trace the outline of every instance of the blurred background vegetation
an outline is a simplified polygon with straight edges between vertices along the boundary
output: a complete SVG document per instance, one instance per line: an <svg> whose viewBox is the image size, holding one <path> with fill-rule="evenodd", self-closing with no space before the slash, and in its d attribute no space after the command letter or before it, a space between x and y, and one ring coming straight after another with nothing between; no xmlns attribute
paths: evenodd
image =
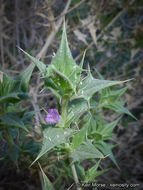
<svg viewBox="0 0 143 190"><path fill-rule="evenodd" d="M61 37L62 28L61 26L65 16L67 27L67 33L70 46L74 59L79 63L85 49L87 49L84 65L84 68L90 67L94 76L98 78L96 69L102 74L105 79L114 80L118 80L135 79L127 83L128 89L125 95L127 102L127 107L135 116L137 120L125 115L120 123L115 130L116 134L115 138L118 145L114 151L116 160L121 170L119 170L113 166L110 160L106 159L102 162L103 167L114 167L98 178L100 183L128 183L141 184L139 189L143 189L143 132L143 95L143 81L142 77L143 71L143 0L50 0L0 0L0 69L10 75L14 76L22 72L29 65L29 61L25 56L16 46L20 47L33 56L41 59L46 65L50 64L51 60L58 48ZM40 131L38 127L40 123L44 121L44 113L41 107L46 109L55 107L56 101L51 93L47 91L40 92L43 86L39 72L35 69L30 83L29 92L31 99L26 101L22 106L26 106L30 110L34 110L36 113L30 132L25 137L21 137L17 140L21 143L20 151L14 150L10 159L3 159L2 151L7 149L7 144L0 140L0 190L13 190L22 189L37 190L41 189L40 182L36 166L28 168L38 151L39 147ZM49 178L54 182L54 178L51 173L56 172L52 167L44 169ZM107 120L112 121L117 117L113 114L109 117L107 112ZM60 168L60 162L56 165ZM60 171L62 176L63 170ZM23 140L27 142L22 143Z"/></svg>

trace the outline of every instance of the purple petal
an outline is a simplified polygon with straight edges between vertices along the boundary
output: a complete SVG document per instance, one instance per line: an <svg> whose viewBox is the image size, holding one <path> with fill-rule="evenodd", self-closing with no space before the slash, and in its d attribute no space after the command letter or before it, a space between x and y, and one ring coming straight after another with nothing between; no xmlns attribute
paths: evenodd
<svg viewBox="0 0 143 190"><path fill-rule="evenodd" d="M57 109L49 109L48 111L48 115L46 117L46 122L51 124L58 123L59 123L60 119L60 117Z"/></svg>

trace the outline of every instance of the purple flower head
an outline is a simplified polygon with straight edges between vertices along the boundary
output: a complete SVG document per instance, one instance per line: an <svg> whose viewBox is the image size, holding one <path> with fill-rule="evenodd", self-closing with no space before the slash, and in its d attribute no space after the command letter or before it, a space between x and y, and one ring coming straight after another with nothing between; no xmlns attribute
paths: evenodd
<svg viewBox="0 0 143 190"><path fill-rule="evenodd" d="M60 117L57 109L48 109L48 115L46 115L46 122L52 124L59 123L60 119Z"/></svg>

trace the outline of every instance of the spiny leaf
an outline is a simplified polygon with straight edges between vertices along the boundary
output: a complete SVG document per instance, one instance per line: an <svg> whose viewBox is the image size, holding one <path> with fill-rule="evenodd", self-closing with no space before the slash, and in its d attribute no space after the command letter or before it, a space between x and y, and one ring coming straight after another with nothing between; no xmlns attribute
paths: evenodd
<svg viewBox="0 0 143 190"><path fill-rule="evenodd" d="M44 89L48 89L51 90L54 95L60 99L63 97L61 96L62 94L62 90L56 85L52 79L53 78L47 77L45 77L45 85Z"/></svg>
<svg viewBox="0 0 143 190"><path fill-rule="evenodd" d="M68 104L67 111L68 109L67 122L66 120L68 126L68 124L69 124L80 117L84 113L89 109L90 109L88 104L87 101L86 101L83 99L77 99L70 101Z"/></svg>
<svg viewBox="0 0 143 190"><path fill-rule="evenodd" d="M78 175L80 180L83 181L85 176L85 171L83 166L81 165L79 164L81 163L76 162L75 164L77 175Z"/></svg>
<svg viewBox="0 0 143 190"><path fill-rule="evenodd" d="M83 66L85 56L86 52L86 50L85 50L81 61L79 66L81 70L77 73L77 78L76 82L78 86L81 81L82 80L81 75L82 71L84 71Z"/></svg>
<svg viewBox="0 0 143 190"><path fill-rule="evenodd" d="M23 79L21 78L23 75L19 75L16 77L11 77L5 73L3 73L3 81L4 82L0 83L0 102L2 103L9 102L14 103L20 101L20 100L25 98L29 98L28 94L26 93L28 86L29 79L31 76L33 69L33 67L29 69L31 70L25 72L24 74L25 76L26 74L27 80L26 78L24 82L24 77Z"/></svg>
<svg viewBox="0 0 143 190"><path fill-rule="evenodd" d="M101 161L100 159L93 167L89 168L87 172L86 173L85 180L84 181L86 182L93 181L96 175L96 172L98 168Z"/></svg>
<svg viewBox="0 0 143 190"><path fill-rule="evenodd" d="M112 132L117 124L121 118L122 117L119 118L116 120L103 126L102 125L102 129L100 126L100 129L99 127L97 131L104 136L105 135L106 136L107 135L111 135Z"/></svg>
<svg viewBox="0 0 143 190"><path fill-rule="evenodd" d="M81 70L79 66L77 65L76 64L74 60L73 59L68 43L67 39L65 23L64 22L63 29L62 38L59 50L58 51L52 61L52 65L54 65L57 70L62 73L68 78L69 78L69 79L73 85L74 86L76 85L77 75Z"/></svg>
<svg viewBox="0 0 143 190"><path fill-rule="evenodd" d="M128 87L126 87L116 90L110 90L109 92L109 96L117 96L119 98L126 92L127 88Z"/></svg>
<svg viewBox="0 0 143 190"><path fill-rule="evenodd" d="M98 76L101 80L104 80L104 78L99 71L95 68L95 70Z"/></svg>
<svg viewBox="0 0 143 190"><path fill-rule="evenodd" d="M74 135L72 142L72 144L71 148L76 148L81 144L83 143L87 134L88 127L89 123L87 122L78 133Z"/></svg>
<svg viewBox="0 0 143 190"><path fill-rule="evenodd" d="M54 188L52 184L46 175L41 167L42 166L38 163L41 171L42 173L44 184L44 190L54 190Z"/></svg>
<svg viewBox="0 0 143 190"><path fill-rule="evenodd" d="M109 156L110 160L111 159L118 169L119 169L119 167L116 161L112 152L112 150L113 146L106 143L102 141L99 141L95 143L95 146L102 151L105 156Z"/></svg>
<svg viewBox="0 0 143 190"><path fill-rule="evenodd" d="M17 113L11 112L9 113L4 114L6 115L2 115L2 119L1 117L2 123L3 125L7 125L11 127L15 127L24 129L27 133L28 131L28 130L24 124L21 118L22 117L19 117Z"/></svg>
<svg viewBox="0 0 143 190"><path fill-rule="evenodd" d="M23 73L22 73L18 76L15 78L18 80L20 80L21 86L21 88L23 92L27 92L28 90L29 81L31 77L33 70L35 66L36 65L32 64L28 67L27 68Z"/></svg>
<svg viewBox="0 0 143 190"><path fill-rule="evenodd" d="M84 160L92 158L104 158L103 154L89 141L87 142L83 145L81 145L76 149L72 152L70 156L72 157L73 161L73 162L78 161Z"/></svg>
<svg viewBox="0 0 143 190"><path fill-rule="evenodd" d="M20 153L21 150L20 147L15 144L12 144L10 147L9 151L7 151L7 153L11 160L12 161L16 163L17 163Z"/></svg>
<svg viewBox="0 0 143 190"><path fill-rule="evenodd" d="M45 76L46 69L46 65L34 57L29 54L19 47L18 48L32 61L36 66L37 66L40 71L43 77L44 76Z"/></svg>
<svg viewBox="0 0 143 190"><path fill-rule="evenodd" d="M18 101L20 101L20 97L18 95L20 94L16 93L12 93L5 96L1 97L0 98L0 103L4 103L9 102L14 103Z"/></svg>
<svg viewBox="0 0 143 190"><path fill-rule="evenodd" d="M56 69L52 64L50 68L53 68L51 69L52 71L50 72L53 72L49 75L49 79L50 77L54 83L57 87L59 89L60 89L61 96L66 97L66 96L70 96L75 93L75 89L73 85L69 79L70 78L68 78L62 73L57 70Z"/></svg>
<svg viewBox="0 0 143 190"><path fill-rule="evenodd" d="M3 73L3 81L4 82L0 83L0 97L5 96L11 93L15 93L15 95L17 90L18 92L20 88L19 81L18 82L15 78L11 77L5 73Z"/></svg>
<svg viewBox="0 0 143 190"><path fill-rule="evenodd" d="M105 80L101 80L93 78L92 74L91 73L90 69L88 69L88 74L86 78L81 82L80 81L80 86L78 91L76 95L71 98L71 99L82 98L86 99L88 102L92 96L97 92L100 91L105 88L116 85L121 84L130 80L122 81L115 81Z"/></svg>
<svg viewBox="0 0 143 190"><path fill-rule="evenodd" d="M119 84L121 84L125 81L112 81L104 80L94 79L90 79L86 78L83 82L79 89L79 90L77 94L77 96L75 96L75 98L81 98L81 97L86 99L87 100L88 100L97 92L105 88ZM73 98L74 100L74 96Z"/></svg>
<svg viewBox="0 0 143 190"><path fill-rule="evenodd" d="M39 154L32 164L31 165L36 162L39 158L45 154L50 150L56 146L61 144L62 143L66 141L67 137L69 137L71 135L72 131L71 129L63 130L65 129L57 128L49 128L43 131L45 132L43 133L44 135L43 139L42 148Z"/></svg>
<svg viewBox="0 0 143 190"><path fill-rule="evenodd" d="M109 88L103 89L101 92L101 96L100 100L101 104L103 102L109 102L113 103L113 100L115 103L115 101L120 99L120 97L124 94L127 89L127 87L122 88L117 90L112 90Z"/></svg>
<svg viewBox="0 0 143 190"><path fill-rule="evenodd" d="M124 102L122 101L115 101L117 102L113 102L103 106L106 108L110 108L109 109L113 110L118 113L125 113L135 119L137 118L128 110L128 109L124 107Z"/></svg>

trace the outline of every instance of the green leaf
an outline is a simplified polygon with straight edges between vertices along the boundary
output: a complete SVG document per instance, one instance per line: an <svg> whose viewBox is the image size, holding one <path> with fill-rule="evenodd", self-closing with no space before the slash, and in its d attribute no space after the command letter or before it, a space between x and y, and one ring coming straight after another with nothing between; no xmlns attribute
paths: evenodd
<svg viewBox="0 0 143 190"><path fill-rule="evenodd" d="M45 74L47 71L46 65L42 62L37 59L26 52L20 48L19 48L32 62L37 66L41 73L44 78L45 76ZM32 65L33 65L33 64L32 63ZM32 67L32 66L31 65L31 67Z"/></svg>
<svg viewBox="0 0 143 190"><path fill-rule="evenodd" d="M28 90L29 81L31 77L33 70L35 66L34 64L31 64L25 71L16 77L16 80L19 80L21 84L21 89L23 92L27 92Z"/></svg>
<svg viewBox="0 0 143 190"><path fill-rule="evenodd" d="M52 68L52 72L49 76L49 78L51 78L53 82L60 91L58 89L58 94L59 92L61 96L64 97L69 97L75 93L75 89L73 85L69 79L70 78L68 78L62 73L55 69L55 68L52 64L50 68Z"/></svg>
<svg viewBox="0 0 143 190"><path fill-rule="evenodd" d="M43 178L44 184L44 190L54 190L54 188L52 184L42 169L39 163L39 166L41 170Z"/></svg>
<svg viewBox="0 0 143 190"><path fill-rule="evenodd" d="M94 79L91 74L89 70L88 72L88 76L84 79L82 83L79 84L81 84L79 89L77 95L73 96L72 99L80 98L84 98L84 99L88 100L97 92L105 88L119 84L123 83L124 82L126 81L114 81L104 80Z"/></svg>
<svg viewBox="0 0 143 190"><path fill-rule="evenodd" d="M128 87L126 87L116 90L110 90L109 92L109 96L113 96L118 97L118 99L126 92L127 88Z"/></svg>
<svg viewBox="0 0 143 190"><path fill-rule="evenodd" d="M96 120L92 117L90 119L89 131L88 129L89 133L89 134L93 134L97 132L97 124Z"/></svg>
<svg viewBox="0 0 143 190"><path fill-rule="evenodd" d="M87 137L87 132L89 123L88 121L80 130L77 134L75 134L72 141L72 145L71 148L75 149L76 148L81 144L84 142L86 135Z"/></svg>
<svg viewBox="0 0 143 190"><path fill-rule="evenodd" d="M65 129L57 128L47 128L49 129L45 129L43 133L44 137L43 138L42 148L39 154L32 164L36 162L39 158L45 154L50 150L56 146L60 145L62 143L66 142L68 136L69 137L71 135L72 131L71 129L63 130Z"/></svg>
<svg viewBox="0 0 143 190"><path fill-rule="evenodd" d="M74 6L80 2L80 0L73 0L71 4L73 6Z"/></svg>
<svg viewBox="0 0 143 190"><path fill-rule="evenodd" d="M16 144L12 144L14 145L11 145L9 152L8 150L8 155L13 162L17 162L17 161L19 157L20 149Z"/></svg>
<svg viewBox="0 0 143 190"><path fill-rule="evenodd" d="M81 87L80 87L78 95L82 97L83 97L88 100L89 99L97 92L101 90L110 86L117 85L117 84L121 84L123 82L115 81L102 80L96 79L92 79L91 82L90 80L88 84L87 82L87 84L83 82L83 86L82 84Z"/></svg>
<svg viewBox="0 0 143 190"><path fill-rule="evenodd" d="M63 31L62 38L61 42L60 47L56 55L53 59L51 65L48 66L48 68L46 68L46 65L41 62L37 59L33 57L20 48L31 61L36 64L45 80L45 83L46 87L50 89L56 96L60 98L63 97L69 97L76 93L76 83L79 78L80 78L80 74L82 70L74 61L71 54L68 44L65 25L64 23L63 27Z"/></svg>
<svg viewBox="0 0 143 190"><path fill-rule="evenodd" d="M80 164L81 163L76 162L78 163L75 163L76 171L78 176L81 181L83 181L85 176L84 166L83 168Z"/></svg>
<svg viewBox="0 0 143 190"><path fill-rule="evenodd" d="M4 103L9 102L14 103L20 101L22 99L29 98L28 94L26 93L28 90L28 85L32 72L34 68L34 66L32 65L26 69L23 73L15 77L11 77L9 76L5 73L3 73L3 80L1 84L0 82L0 103Z"/></svg>
<svg viewBox="0 0 143 190"><path fill-rule="evenodd" d="M95 71L100 79L104 80L104 78L99 71L95 68Z"/></svg>
<svg viewBox="0 0 143 190"><path fill-rule="evenodd" d="M83 65L86 52L86 50L85 50L81 61L79 66L81 70L77 73L77 79L76 81L77 85L77 89L79 85L81 80L82 80L81 74L84 69L83 70Z"/></svg>
<svg viewBox="0 0 143 190"><path fill-rule="evenodd" d="M77 65L76 64L74 60L73 59L68 43L67 39L65 23L64 22L63 29L62 38L59 50L58 51L52 61L52 65L54 65L57 71L58 71L67 77L72 84L73 84L74 88L76 87L76 81L78 77L78 74L81 70L79 66Z"/></svg>
<svg viewBox="0 0 143 190"><path fill-rule="evenodd" d="M96 140L102 140L103 138L103 137L100 133L96 132L97 133L94 133L95 138L96 136Z"/></svg>
<svg viewBox="0 0 143 190"><path fill-rule="evenodd" d="M6 125L10 127L13 127L20 128L26 131L27 133L28 131L28 130L24 124L21 117L17 115L19 114L18 113L10 112L9 113L5 113L7 114L1 116L2 125L6 126L4 125Z"/></svg>
<svg viewBox="0 0 143 190"><path fill-rule="evenodd" d="M37 154L40 150L41 147L39 143L35 142L32 140L28 141L27 143L27 141L23 141L24 143L22 147L22 149L23 153L27 152L27 153L33 157L33 156L37 156Z"/></svg>
<svg viewBox="0 0 143 190"><path fill-rule="evenodd" d="M27 112L29 111L25 112L22 118L20 119L22 120L24 124L29 124L30 123L32 118L35 114L35 111L33 111Z"/></svg>
<svg viewBox="0 0 143 190"><path fill-rule="evenodd" d="M20 101L20 97L18 95L20 94L16 93L11 93L5 96L1 97L0 98L0 103L4 103L9 102L14 103Z"/></svg>
<svg viewBox="0 0 143 190"><path fill-rule="evenodd" d="M106 143L102 141L99 141L95 143L95 146L102 151L105 156L109 156L110 160L111 159L118 169L119 169L119 167L116 161L112 152L112 150L113 146Z"/></svg>
<svg viewBox="0 0 143 190"><path fill-rule="evenodd" d="M85 180L83 181L88 182L93 181L96 176L96 172L98 168L101 161L99 160L94 166L89 169L88 170L86 173Z"/></svg>
<svg viewBox="0 0 143 190"><path fill-rule="evenodd" d="M84 60L85 59L86 49L83 54L82 61L81 59L80 66L82 72ZM80 71L80 73L81 73L81 72Z"/></svg>
<svg viewBox="0 0 143 190"><path fill-rule="evenodd" d="M101 175L109 170L110 169L105 169L103 170L97 171L95 174L95 178L99 176L100 175Z"/></svg>
<svg viewBox="0 0 143 190"><path fill-rule="evenodd" d="M109 109L113 110L118 113L125 113L135 119L137 118L128 110L128 109L124 107L124 102L122 101L115 101L117 102L109 103L105 104L104 107Z"/></svg>
<svg viewBox="0 0 143 190"><path fill-rule="evenodd" d="M127 87L122 88L117 90L110 90L110 88L103 89L101 92L101 95L100 102L104 102L102 103L107 102L112 102L112 104L114 100L114 102L118 100L119 100L122 95L124 94L127 89Z"/></svg>
<svg viewBox="0 0 143 190"><path fill-rule="evenodd" d="M68 110L67 121L66 120L67 124L68 125L72 123L70 122L73 122L83 115L86 111L90 109L89 104L88 106L88 102L83 99L74 99L76 100L69 101L67 109Z"/></svg>
<svg viewBox="0 0 143 190"><path fill-rule="evenodd" d="M111 135L114 129L118 122L119 122L120 118L118 118L118 119L101 127L97 129L98 132L104 136Z"/></svg>
<svg viewBox="0 0 143 190"><path fill-rule="evenodd" d="M83 145L81 145L72 152L71 155L70 155L73 161L73 162L78 161L84 160L92 158L104 158L103 154L89 141L87 142Z"/></svg>
<svg viewBox="0 0 143 190"><path fill-rule="evenodd" d="M20 94L19 87L19 81L18 81L4 73L3 74L3 81L4 82L0 83L0 102L2 103L6 102L13 101L15 102L20 100L19 95Z"/></svg>
<svg viewBox="0 0 143 190"><path fill-rule="evenodd" d="M61 94L62 96L62 92L60 88L58 88L58 85L57 87L53 80L49 77L45 77L44 82L45 80L45 89L47 89L51 90L54 95L60 99L62 98Z"/></svg>

